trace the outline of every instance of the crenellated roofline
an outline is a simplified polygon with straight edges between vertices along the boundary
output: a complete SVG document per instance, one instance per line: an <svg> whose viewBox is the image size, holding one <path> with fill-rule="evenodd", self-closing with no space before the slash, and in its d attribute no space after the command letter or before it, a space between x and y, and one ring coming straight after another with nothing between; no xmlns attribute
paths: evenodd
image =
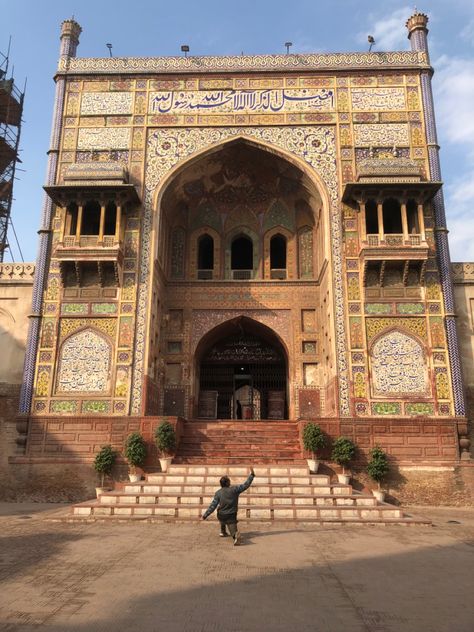
<svg viewBox="0 0 474 632"><path fill-rule="evenodd" d="M368 69L391 70L430 69L429 59L424 51L396 51L394 52L333 53L223 56L118 57L96 58L62 57L59 61L57 74L106 74L193 73L267 72L283 71L288 72L321 72L355 71Z"/></svg>

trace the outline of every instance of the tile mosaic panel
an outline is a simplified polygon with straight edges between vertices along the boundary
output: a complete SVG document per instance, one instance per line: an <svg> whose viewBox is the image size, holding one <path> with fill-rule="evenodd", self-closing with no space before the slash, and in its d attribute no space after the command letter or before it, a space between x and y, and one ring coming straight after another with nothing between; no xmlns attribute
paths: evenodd
<svg viewBox="0 0 474 632"><path fill-rule="evenodd" d="M424 340L427 338L426 323L425 318L366 318L366 325L368 341L370 342L373 338L386 329L392 329L396 328L401 330L405 330L414 334Z"/></svg>
<svg viewBox="0 0 474 632"><path fill-rule="evenodd" d="M77 150L99 150L126 149L130 149L130 142L131 132L130 128L122 128L115 127L113 128L80 128L78 133L77 146Z"/></svg>
<svg viewBox="0 0 474 632"><path fill-rule="evenodd" d="M58 365L57 392L105 392L109 390L110 382L111 344L90 328L71 335L62 345L59 357Z"/></svg>
<svg viewBox="0 0 474 632"><path fill-rule="evenodd" d="M53 400L50 405L50 412L58 414L76 414L78 411L78 402L71 400Z"/></svg>
<svg viewBox="0 0 474 632"><path fill-rule="evenodd" d="M209 91L204 90L196 91L172 91L150 92L148 112L155 115L186 113L223 113L288 112L327 111L333 110L335 105L334 91L330 89L268 89L264 90L250 89L221 90Z"/></svg>
<svg viewBox="0 0 474 632"><path fill-rule="evenodd" d="M375 396L426 394L427 390L427 371L424 350L420 344L410 336L395 330L381 336L373 345L370 354L372 374L372 384L373 392Z"/></svg>
<svg viewBox="0 0 474 632"><path fill-rule="evenodd" d="M405 403L405 414L412 416L432 416L434 413L434 408L433 404L424 402L417 403L415 402Z"/></svg>
<svg viewBox="0 0 474 632"><path fill-rule="evenodd" d="M354 124L354 141L356 145L369 146L375 145L384 146L389 146L410 145L409 137L408 124L396 123L388 124Z"/></svg>
<svg viewBox="0 0 474 632"><path fill-rule="evenodd" d="M82 96L80 112L81 115L109 115L132 114L132 104L133 94L130 92L83 92Z"/></svg>
<svg viewBox="0 0 474 632"><path fill-rule="evenodd" d="M376 88L364 88L363 90L355 89L351 90L352 109L355 111L372 111L395 110L402 110L406 109L405 95L405 91L403 87L380 87Z"/></svg>
<svg viewBox="0 0 474 632"><path fill-rule="evenodd" d="M379 416L393 416L401 414L401 407L400 403L396 402L374 402L371 406L372 415Z"/></svg>

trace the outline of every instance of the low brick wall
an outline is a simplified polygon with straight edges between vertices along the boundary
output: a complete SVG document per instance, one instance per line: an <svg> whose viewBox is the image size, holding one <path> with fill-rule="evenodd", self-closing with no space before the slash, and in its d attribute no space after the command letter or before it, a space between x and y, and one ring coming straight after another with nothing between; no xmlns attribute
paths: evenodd
<svg viewBox="0 0 474 632"><path fill-rule="evenodd" d="M341 435L350 438L358 447L357 463L363 463L370 449L378 445L386 452L391 459L401 465L414 463L416 464L455 463L459 460L458 426L457 420L452 418L420 418L411 420L404 418L378 418L362 419L358 418L336 419L319 419L315 421L332 440ZM321 455L323 459L328 459L330 455L330 446ZM306 421L300 419L300 435Z"/></svg>
<svg viewBox="0 0 474 632"><path fill-rule="evenodd" d="M131 432L141 432L147 444L147 458L144 469L156 467L158 462L158 456L154 438L155 429L163 421L169 421L175 428L178 444L181 435L182 425L182 418L161 416L151 417L83 417L49 416L47 417L33 417L29 418L26 450L25 455L11 458L9 462L13 464L28 463L92 463L96 454L103 445L110 444L121 454L126 438ZM126 463L121 455L117 462L122 465Z"/></svg>

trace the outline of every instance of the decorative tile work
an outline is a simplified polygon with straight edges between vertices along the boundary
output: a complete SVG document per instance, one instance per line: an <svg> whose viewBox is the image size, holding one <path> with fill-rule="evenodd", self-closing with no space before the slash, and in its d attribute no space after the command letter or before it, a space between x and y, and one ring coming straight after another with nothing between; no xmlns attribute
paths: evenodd
<svg viewBox="0 0 474 632"><path fill-rule="evenodd" d="M39 366L38 369L38 373L36 385L36 397L44 397L48 395L49 389L50 378L51 370L51 366Z"/></svg>
<svg viewBox="0 0 474 632"><path fill-rule="evenodd" d="M401 415L401 407L400 403L396 402L373 402L371 406L372 415L389 416Z"/></svg>
<svg viewBox="0 0 474 632"><path fill-rule="evenodd" d="M406 109L405 95L405 91L403 87L385 88L379 87L377 88L364 88L363 90L355 89L351 90L352 109L355 111L375 111L398 110L402 110Z"/></svg>
<svg viewBox="0 0 474 632"><path fill-rule="evenodd" d="M313 278L314 273L313 268L313 233L312 228L299 232L298 236L299 246L298 250L299 262L299 274L301 279L309 278Z"/></svg>
<svg viewBox="0 0 474 632"><path fill-rule="evenodd" d="M351 348L363 348L364 345L363 340L362 323L360 317L349 317Z"/></svg>
<svg viewBox="0 0 474 632"><path fill-rule="evenodd" d="M365 303L365 314L388 314L392 313L392 305L389 303Z"/></svg>
<svg viewBox="0 0 474 632"><path fill-rule="evenodd" d="M99 315L100 314L116 314L118 309L117 303L92 303L91 308L91 313Z"/></svg>
<svg viewBox="0 0 474 632"><path fill-rule="evenodd" d="M445 347L445 336L444 325L442 317L429 317L430 326L432 346L436 348L441 348Z"/></svg>
<svg viewBox="0 0 474 632"><path fill-rule="evenodd" d="M438 399L450 399L450 390L447 369L442 367L435 367L435 375L436 393Z"/></svg>
<svg viewBox="0 0 474 632"><path fill-rule="evenodd" d="M311 309L302 309L301 312L301 324L303 332L312 332L316 331L316 314L315 310Z"/></svg>
<svg viewBox="0 0 474 632"><path fill-rule="evenodd" d="M88 314L89 308L88 303L61 303L61 314L65 314L67 315L72 314L76 314L83 315Z"/></svg>
<svg viewBox="0 0 474 632"><path fill-rule="evenodd" d="M186 234L184 228L179 227L174 229L172 234L171 249L171 278L176 279L180 279L184 278L184 264L185 244Z"/></svg>
<svg viewBox="0 0 474 632"><path fill-rule="evenodd" d="M427 340L426 322L424 318L366 318L366 324L367 336L369 342L376 336L386 329L392 329L396 328L401 330L405 330L414 334L424 340Z"/></svg>
<svg viewBox="0 0 474 632"><path fill-rule="evenodd" d="M41 346L44 348L51 348L54 346L55 334L55 320L51 318L44 318L43 321L41 340Z"/></svg>
<svg viewBox="0 0 474 632"><path fill-rule="evenodd" d="M131 132L130 128L121 128L115 127L113 128L80 128L78 133L77 146L77 150L100 150L123 149L129 149L131 144L130 142Z"/></svg>
<svg viewBox="0 0 474 632"><path fill-rule="evenodd" d="M386 68L403 66L417 68L421 67L430 68L427 54L423 51L401 51L403 52L339 53L319 53L292 55L249 55L231 56L149 57L112 57L96 58L60 57L58 64L58 71L76 74L84 73L126 74L140 72L167 73L171 72L180 73L196 73L234 71L248 71L261 70L265 71L288 70L301 70L305 72L324 69L330 70L367 69L379 68L381 66ZM344 77L345 82L337 85L348 85L348 79Z"/></svg>
<svg viewBox="0 0 474 632"><path fill-rule="evenodd" d="M370 356L372 373L372 384L373 392L375 396L426 394L427 390L427 371L424 351L421 345L410 336L404 334L399 331L391 331L378 339L371 348Z"/></svg>
<svg viewBox="0 0 474 632"><path fill-rule="evenodd" d="M166 91L150 93L148 110L150 114L160 115L176 114L184 112L197 113L224 113L237 112L242 113L265 112L273 113L278 112L284 112L329 111L334 109L335 102L333 89L309 89L300 89L235 90L195 91Z"/></svg>
<svg viewBox="0 0 474 632"><path fill-rule="evenodd" d="M87 414L105 414L110 412L110 402L101 400L87 400L82 403L82 408L81 412Z"/></svg>
<svg viewBox="0 0 474 632"><path fill-rule="evenodd" d="M452 414L451 409L451 405L448 403L440 403L439 406L439 414L442 415L450 416Z"/></svg>
<svg viewBox="0 0 474 632"><path fill-rule="evenodd" d="M111 358L111 344L90 328L71 335L63 344L60 351L58 365L57 392L105 392L109 390Z"/></svg>
<svg viewBox="0 0 474 632"><path fill-rule="evenodd" d="M133 94L130 92L83 92L82 96L80 112L81 115L109 115L132 114L132 102Z"/></svg>
<svg viewBox="0 0 474 632"><path fill-rule="evenodd" d="M367 416L368 414L369 409L368 404L367 402L356 402L355 407L355 411L357 416Z"/></svg>
<svg viewBox="0 0 474 632"><path fill-rule="evenodd" d="M316 341L303 341L302 346L302 352L305 354L316 354L317 347L316 346Z"/></svg>
<svg viewBox="0 0 474 632"><path fill-rule="evenodd" d="M334 129L322 127L310 128L301 127L283 128L262 127L234 128L222 128L184 129L183 130L163 129L150 133L148 141L148 160L146 170L146 179L145 207L143 217L142 254L140 265L140 281L137 323L135 366L133 381L132 412L137 414L140 410L145 340L147 301L147 286L150 273L150 239L153 198L155 190L164 177L175 165L208 148L239 137L252 139L292 154L306 162L324 182L328 190L331 206L330 210L335 284L335 315L340 407L342 415L350 415L346 351L346 338L344 322L344 302L342 278L341 243L341 220L338 199L338 183L336 165L336 147Z"/></svg>
<svg viewBox="0 0 474 632"><path fill-rule="evenodd" d="M356 366L352 368L353 378L354 398L365 398L367 394L366 385L367 385L367 381L364 367Z"/></svg>
<svg viewBox="0 0 474 632"><path fill-rule="evenodd" d="M359 273L347 273L347 285L348 289L347 292L349 300L360 300Z"/></svg>
<svg viewBox="0 0 474 632"><path fill-rule="evenodd" d="M129 347L132 345L133 335L133 316L122 316L120 319L119 338L118 343L120 347Z"/></svg>
<svg viewBox="0 0 474 632"><path fill-rule="evenodd" d="M400 303L396 305L396 309L398 314L420 314L424 312L424 305L421 303Z"/></svg>
<svg viewBox="0 0 474 632"><path fill-rule="evenodd" d="M353 352L351 355L352 363L355 364L365 364L365 357L364 353L357 352Z"/></svg>
<svg viewBox="0 0 474 632"><path fill-rule="evenodd" d="M408 125L401 123L388 124L354 124L354 141L356 145L362 145L369 146L376 145L387 146L410 145L409 138Z"/></svg>
<svg viewBox="0 0 474 632"><path fill-rule="evenodd" d="M76 414L78 411L78 405L77 401L71 400L53 400L50 405L50 412L58 414Z"/></svg>
<svg viewBox="0 0 474 632"><path fill-rule="evenodd" d="M109 336L113 340L115 336L116 326L116 318L75 318L71 319L65 318L60 319L60 338L62 339L71 333L87 326L91 328L95 328Z"/></svg>
<svg viewBox="0 0 474 632"><path fill-rule="evenodd" d="M434 408L433 404L424 402L415 403L411 402L407 402L409 403L405 403L405 414L412 416L432 416L434 413Z"/></svg>

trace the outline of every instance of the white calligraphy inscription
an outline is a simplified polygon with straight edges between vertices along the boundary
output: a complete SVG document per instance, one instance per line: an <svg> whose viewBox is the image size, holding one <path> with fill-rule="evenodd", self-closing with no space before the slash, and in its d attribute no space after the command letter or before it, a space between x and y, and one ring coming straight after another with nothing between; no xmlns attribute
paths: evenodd
<svg viewBox="0 0 474 632"><path fill-rule="evenodd" d="M58 391L67 392L106 392L109 387L109 381L111 350L110 344L101 336L90 329L86 329L70 336L64 343L61 350L58 380Z"/></svg>
<svg viewBox="0 0 474 632"><path fill-rule="evenodd" d="M427 389L426 370L423 348L415 339L398 331L392 331L378 339L373 346L371 356L373 386L375 395L414 394L425 394Z"/></svg>
<svg viewBox="0 0 474 632"><path fill-rule="evenodd" d="M334 91L330 89L309 90L305 89L268 89L266 90L231 90L209 91L182 91L178 92L168 91L155 92L150 94L149 111L154 114L176 114L182 112L212 113L221 112L225 113L234 112L268 112L327 111L334 110Z"/></svg>

